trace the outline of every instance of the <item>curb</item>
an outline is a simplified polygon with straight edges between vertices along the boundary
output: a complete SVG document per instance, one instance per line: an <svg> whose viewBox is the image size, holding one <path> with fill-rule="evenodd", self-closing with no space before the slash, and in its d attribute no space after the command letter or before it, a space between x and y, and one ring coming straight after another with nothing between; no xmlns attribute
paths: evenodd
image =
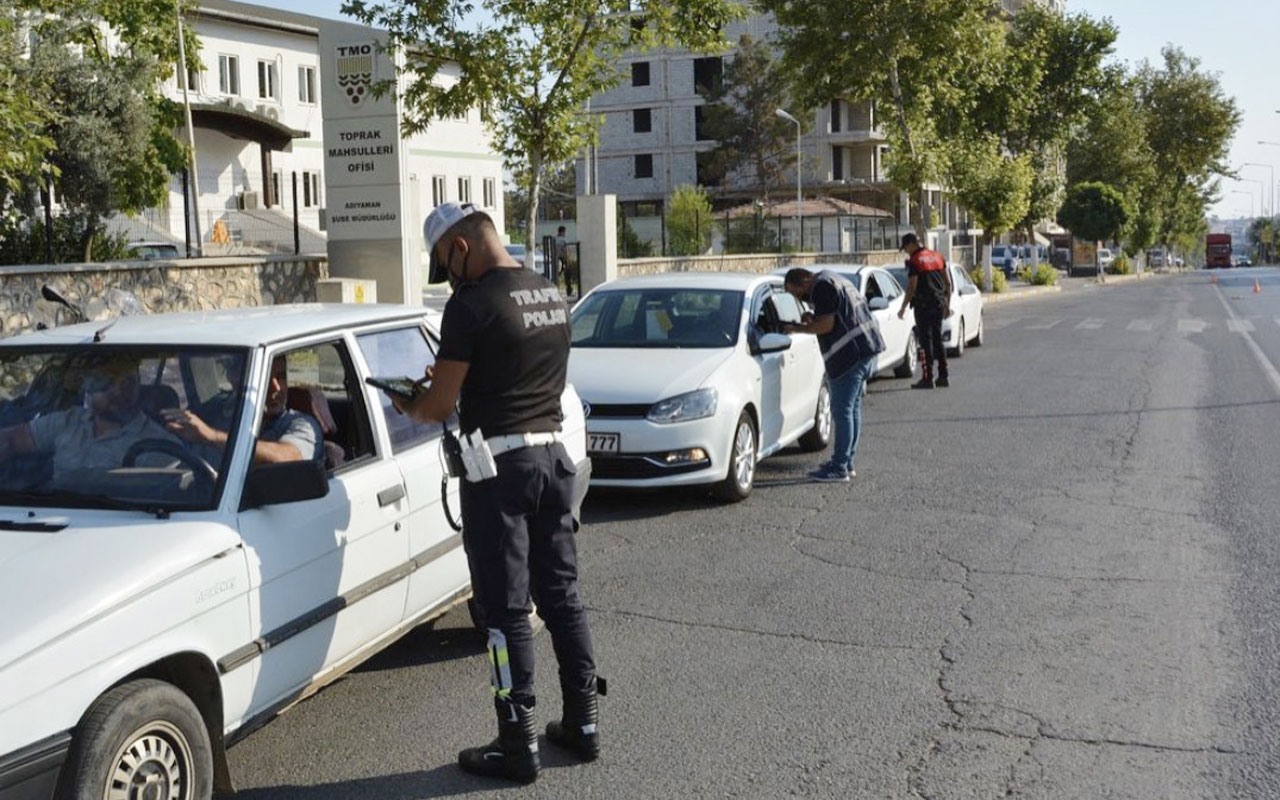
<svg viewBox="0 0 1280 800"><path fill-rule="evenodd" d="M984 305L998 304L1010 302L1025 298L1041 296L1061 292L1063 287L1056 285L1052 286L1040 286L1001 293L983 294L982 297Z"/></svg>

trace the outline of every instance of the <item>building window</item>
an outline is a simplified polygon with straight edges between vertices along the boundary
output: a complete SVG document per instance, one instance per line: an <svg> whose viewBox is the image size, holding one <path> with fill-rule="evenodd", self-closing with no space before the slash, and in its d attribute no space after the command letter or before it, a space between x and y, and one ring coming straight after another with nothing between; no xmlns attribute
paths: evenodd
<svg viewBox="0 0 1280 800"><path fill-rule="evenodd" d="M279 101L279 84L278 67L275 61L258 60L258 99L274 100Z"/></svg>
<svg viewBox="0 0 1280 800"><path fill-rule="evenodd" d="M267 204L269 208L272 205L289 205L285 202L284 195L284 179L282 170L274 170L271 177L271 183L272 189L270 201Z"/></svg>
<svg viewBox="0 0 1280 800"><path fill-rule="evenodd" d="M446 185L446 180L445 176L433 176L432 181L432 199L433 207L437 207L447 202Z"/></svg>
<svg viewBox="0 0 1280 800"><path fill-rule="evenodd" d="M300 174L302 181L302 207L307 208L319 207L321 205L320 198L320 173L316 171L304 171Z"/></svg>
<svg viewBox="0 0 1280 800"><path fill-rule="evenodd" d="M457 182L458 188L458 193L457 202L461 204L472 203L471 186L471 179L468 177L459 177Z"/></svg>
<svg viewBox="0 0 1280 800"><path fill-rule="evenodd" d="M830 133L837 133L841 131L841 104L839 100L832 100L830 107Z"/></svg>
<svg viewBox="0 0 1280 800"><path fill-rule="evenodd" d="M652 118L651 109L637 109L633 110L633 133L647 133L652 131Z"/></svg>
<svg viewBox="0 0 1280 800"><path fill-rule="evenodd" d="M226 95L240 95L239 60L237 56L229 55L219 55L219 91Z"/></svg>
<svg viewBox="0 0 1280 800"><path fill-rule="evenodd" d="M703 141L711 139L704 131L706 120L706 110L704 106L699 106L694 108L694 123L696 140Z"/></svg>
<svg viewBox="0 0 1280 800"><path fill-rule="evenodd" d="M483 207L488 208L492 208L496 207L496 180L492 178L485 178L483 181Z"/></svg>
<svg viewBox="0 0 1280 800"><path fill-rule="evenodd" d="M306 104L316 104L316 68L312 66L298 66L298 96L299 102Z"/></svg>
<svg viewBox="0 0 1280 800"><path fill-rule="evenodd" d="M639 154L635 156L634 172L637 179L647 179L653 177L653 158L652 154Z"/></svg>
<svg viewBox="0 0 1280 800"><path fill-rule="evenodd" d="M636 62L631 65L631 85L635 87L650 86L650 62Z"/></svg>
<svg viewBox="0 0 1280 800"><path fill-rule="evenodd" d="M722 80L723 66L723 59L717 56L694 59L694 92L701 94L709 93L719 88Z"/></svg>
<svg viewBox="0 0 1280 800"><path fill-rule="evenodd" d="M190 91L199 92L199 72L194 68L189 67L186 71L187 81L185 88ZM184 89L181 76L183 71L177 67L175 77L179 89Z"/></svg>
<svg viewBox="0 0 1280 800"><path fill-rule="evenodd" d="M838 146L832 146L832 180L838 181L844 179L843 168L843 148Z"/></svg>
<svg viewBox="0 0 1280 800"><path fill-rule="evenodd" d="M717 187L722 183L723 171L715 156L715 152L707 152L700 152L695 155L696 163L696 178L698 185L706 187Z"/></svg>

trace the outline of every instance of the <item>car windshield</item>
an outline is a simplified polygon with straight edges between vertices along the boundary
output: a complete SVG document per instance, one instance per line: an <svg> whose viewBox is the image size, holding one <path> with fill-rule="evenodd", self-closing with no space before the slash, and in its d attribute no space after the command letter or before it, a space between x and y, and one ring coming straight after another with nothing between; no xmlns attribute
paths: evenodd
<svg viewBox="0 0 1280 800"><path fill-rule="evenodd" d="M101 345L79 345L54 348L0 347L0 505L143 509L159 513L178 510L204 510L216 507L229 449L187 443L166 429L166 415L189 411L233 441L242 404L247 351L240 349L149 347L106 348Z"/></svg>
<svg viewBox="0 0 1280 800"><path fill-rule="evenodd" d="M588 348L718 348L731 347L737 343L743 305L743 292L736 291L701 289L645 288L595 292L576 307L572 315L572 346Z"/></svg>
<svg viewBox="0 0 1280 800"><path fill-rule="evenodd" d="M891 274L901 287L905 288L908 284L909 280L908 270L904 267L887 268L886 270Z"/></svg>

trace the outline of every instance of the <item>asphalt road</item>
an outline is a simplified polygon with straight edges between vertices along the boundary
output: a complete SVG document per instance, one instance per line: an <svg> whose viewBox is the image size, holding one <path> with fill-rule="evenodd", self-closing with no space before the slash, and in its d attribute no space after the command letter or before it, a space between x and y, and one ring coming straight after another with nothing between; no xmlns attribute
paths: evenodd
<svg viewBox="0 0 1280 800"><path fill-rule="evenodd" d="M584 595L591 609L601 669L612 685L603 707L604 756L592 765L573 765L544 740L544 775L533 787L515 789L464 775L454 765L456 750L493 735L482 644L459 613L413 635L232 749L230 758L244 798L405 800L459 795L564 798L996 797L1107 798L1277 797L1280 793L1280 373L1280 271L1257 269L1163 277L1106 288L1081 288L988 309L988 344L954 362L950 390L909 391L905 381L879 380L870 389L855 482L846 486L802 483L813 458L789 451L762 464L757 491L742 505L723 507L697 494L592 494L580 542ZM550 718L560 708L550 642L539 635L541 717Z"/></svg>

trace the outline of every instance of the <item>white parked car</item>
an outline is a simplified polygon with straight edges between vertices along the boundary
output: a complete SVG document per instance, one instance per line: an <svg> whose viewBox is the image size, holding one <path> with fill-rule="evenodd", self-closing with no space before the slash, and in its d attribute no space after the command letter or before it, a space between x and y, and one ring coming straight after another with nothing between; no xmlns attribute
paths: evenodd
<svg viewBox="0 0 1280 800"><path fill-rule="evenodd" d="M456 481L442 491L441 426L417 423L400 414L364 379L417 373L432 360L435 317L401 306L309 306L125 317L114 323L85 323L14 337L0 343L0 686L0 798L58 797L199 800L231 787L225 749L234 740L364 660L418 624L467 599L470 590L466 557L444 506L458 513ZM281 357L287 370L287 404L316 421L324 438L324 459L254 467L251 456L267 399L282 395L271 368ZM189 409L229 435L225 448L187 446L156 423L161 408ZM569 449L588 476L580 401L570 387L563 398Z"/></svg>
<svg viewBox="0 0 1280 800"><path fill-rule="evenodd" d="M677 273L622 279L599 286L577 303L572 314L573 338L569 377L585 403L588 449L593 465L592 485L642 487L715 484L718 496L729 501L742 500L752 489L757 461L797 441L808 451L826 448L832 430L830 401L822 358L814 335L780 333L782 323L799 323L802 312L799 302L784 291L780 277L718 273Z"/></svg>
<svg viewBox="0 0 1280 800"><path fill-rule="evenodd" d="M1098 261L1100 269L1105 270L1109 269L1115 264L1115 255L1110 249L1104 248L1099 248L1097 252L1098 256Z"/></svg>
<svg viewBox="0 0 1280 800"><path fill-rule="evenodd" d="M984 302L980 290L960 267L948 264L952 278L952 291L950 305L953 314L943 321L943 340L950 356L961 357L967 347L981 346L985 341L985 333L983 319ZM905 287L908 281L908 273L906 267L895 267L888 271ZM914 319L908 311L907 320Z"/></svg>

